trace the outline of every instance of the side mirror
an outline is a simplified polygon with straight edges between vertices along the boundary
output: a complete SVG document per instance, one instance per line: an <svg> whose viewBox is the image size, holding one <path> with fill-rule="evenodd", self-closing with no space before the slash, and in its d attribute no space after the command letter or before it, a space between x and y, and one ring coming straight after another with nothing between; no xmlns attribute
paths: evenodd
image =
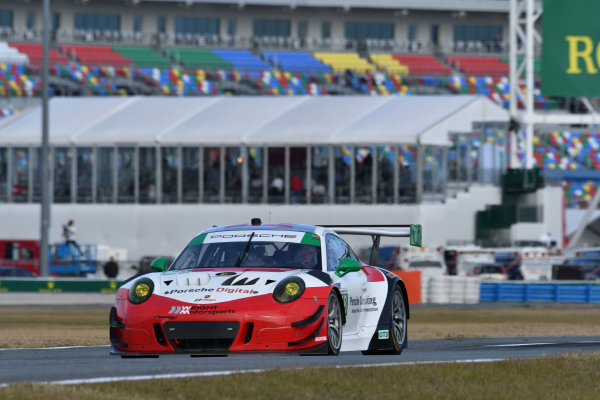
<svg viewBox="0 0 600 400"><path fill-rule="evenodd" d="M150 265L152 271L155 272L166 272L169 265L166 257L160 257L153 260Z"/></svg>
<svg viewBox="0 0 600 400"><path fill-rule="evenodd" d="M360 271L362 267L360 263L354 259L350 258L345 258L341 260L339 265L335 272L338 277L342 277L347 274L347 273L352 272Z"/></svg>

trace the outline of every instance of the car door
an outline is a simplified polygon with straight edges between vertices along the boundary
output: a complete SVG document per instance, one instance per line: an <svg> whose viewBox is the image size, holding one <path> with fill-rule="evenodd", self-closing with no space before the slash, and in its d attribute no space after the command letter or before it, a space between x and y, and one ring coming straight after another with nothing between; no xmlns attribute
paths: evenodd
<svg viewBox="0 0 600 400"><path fill-rule="evenodd" d="M326 237L327 259L327 269L332 278L334 283L338 284L342 295L346 316L346 323L344 326L344 335L351 335L358 334L361 326L361 299L367 289L367 280L364 271L351 272L340 278L334 273L343 258L352 258L358 261L357 257L351 249L342 239L337 236L329 233Z"/></svg>

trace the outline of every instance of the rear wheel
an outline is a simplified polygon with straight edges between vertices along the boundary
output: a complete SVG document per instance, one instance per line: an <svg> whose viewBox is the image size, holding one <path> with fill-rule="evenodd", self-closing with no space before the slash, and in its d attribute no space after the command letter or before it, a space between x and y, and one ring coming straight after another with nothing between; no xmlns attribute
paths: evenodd
<svg viewBox="0 0 600 400"><path fill-rule="evenodd" d="M342 316L341 305L338 297L335 292L332 291L329 296L328 300L327 330L328 350L328 354L333 355L339 354L342 342Z"/></svg>
<svg viewBox="0 0 600 400"><path fill-rule="evenodd" d="M371 350L361 351L365 355L371 355L392 354L399 355L406 345L407 337L407 314L405 301L400 287L396 286L393 291L391 301L390 310L390 333L391 349Z"/></svg>
<svg viewBox="0 0 600 400"><path fill-rule="evenodd" d="M395 286L392 297L391 316L391 333L390 331L392 346L391 354L400 354L405 346L407 339L407 312L403 294L399 286Z"/></svg>

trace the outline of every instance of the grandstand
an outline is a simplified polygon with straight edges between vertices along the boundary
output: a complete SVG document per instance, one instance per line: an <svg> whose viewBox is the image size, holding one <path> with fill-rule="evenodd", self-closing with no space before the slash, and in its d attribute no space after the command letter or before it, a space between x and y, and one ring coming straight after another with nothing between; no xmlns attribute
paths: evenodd
<svg viewBox="0 0 600 400"><path fill-rule="evenodd" d="M448 0L433 6L431 2L381 0L376 5L366 0L347 2L320 0L301 3L277 0L245 1L241 4L222 1L119 0L74 2L70 0L52 1L55 17L50 54L50 94L54 105L61 96L94 96L121 97L143 95L178 97L207 97L216 102L219 96L250 96L252 102L260 98L301 96L293 101L304 102L307 95L330 98L377 97L381 103L400 97L479 95L508 110L509 102L507 47L508 27L508 0ZM520 148L518 157L523 158L522 137L509 138L506 123L448 133L451 146L422 149L426 177L423 183L427 200L438 201L454 196L472 183L497 184L501 174L508 166L508 147ZM37 106L41 91L41 11L31 2L0 1L0 71L0 99L4 125L20 110L14 106L16 98L30 100L24 108ZM539 133L534 142L536 168L582 171L582 176L559 181L570 207L584 207L594 194L597 181L584 173L598 168L598 133L558 128L550 133ZM37 202L32 168L33 150L13 144L10 139L0 146L0 180L5 184L0 190L0 202ZM352 158L361 161L353 167L356 174L380 173L363 168L362 162L386 154L400 166L398 172L406 181L415 174L420 153L415 144L399 144L391 151L385 143L349 143L336 149L334 159L350 167ZM417 200L414 185L402 192L394 189L391 198L380 178L360 181L347 179L347 183L321 199L325 204L338 203L412 204ZM218 187L204 197L186 193L178 182L175 203L193 202L223 204L243 199L238 175L223 167L218 173ZM221 163L234 160L240 150L206 151L193 156L173 143L174 153L165 158L157 146L153 160L163 159L163 165L177 160L201 163L218 156ZM538 80L533 92L537 110L570 110L568 101L542 96ZM291 203L291 198L273 200L263 193L265 186L253 189L248 180L248 203ZM102 202L100 188L91 189L80 201L78 192L70 187L70 193L57 202ZM124 196L134 202L159 203L159 196L143 198L140 181L132 182L132 192ZM281 159L287 145L280 143L275 151L262 143L261 157ZM26 173L28 194L12 194L8 183L23 180ZM118 204L120 183L112 181L108 204ZM360 128L375 135L386 132L373 120ZM417 109L397 124L405 125L413 118L431 118ZM119 108L138 98L104 99ZM72 170L81 148L64 145L70 152ZM118 151L104 154L110 162L124 162ZM323 154L314 153L304 166L321 161L325 165ZM180 181L194 168L179 167ZM296 109L295 124L307 117ZM447 176L432 174L441 165ZM87 126L71 126L74 135ZM524 106L524 99L518 98L519 108ZM535 63L538 78L540 60ZM156 108L157 115L168 113ZM134 150L135 157L141 157L139 150ZM334 187L327 178L327 188ZM222 119L232 118L223 112ZM158 187L160 175L154 178Z"/></svg>

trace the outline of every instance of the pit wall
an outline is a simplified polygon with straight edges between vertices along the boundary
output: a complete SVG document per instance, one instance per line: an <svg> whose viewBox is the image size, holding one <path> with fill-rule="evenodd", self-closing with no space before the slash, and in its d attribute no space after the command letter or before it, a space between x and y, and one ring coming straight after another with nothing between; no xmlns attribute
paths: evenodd
<svg viewBox="0 0 600 400"><path fill-rule="evenodd" d="M409 304L466 304L511 302L518 303L542 302L549 303L600 303L600 283L580 281L559 282L555 281L545 282L498 282L482 281L478 278L449 276L432 278L422 283L419 271L393 271L401 276L407 289ZM0 305L12 304L16 295L30 294L26 299L21 300L21 304L57 304L60 299L60 304L68 304L69 295L80 295L77 299L72 298L72 304L112 303L116 292L123 281L111 280L96 280L69 278L44 280L40 279L13 279L9 278L0 280ZM35 300L41 295L54 296L38 302ZM98 294L108 296L98 300Z"/></svg>

